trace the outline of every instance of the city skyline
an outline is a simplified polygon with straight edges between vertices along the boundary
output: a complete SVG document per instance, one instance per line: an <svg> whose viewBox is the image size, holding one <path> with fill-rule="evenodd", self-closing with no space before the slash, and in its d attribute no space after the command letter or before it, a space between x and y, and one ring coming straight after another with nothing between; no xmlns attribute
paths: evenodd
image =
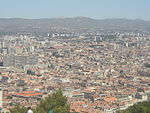
<svg viewBox="0 0 150 113"><path fill-rule="evenodd" d="M148 15L150 0L0 0L0 113L46 113L48 112L63 113L130 113L134 112L139 113L149 113L150 97L150 24L150 15Z"/></svg>
<svg viewBox="0 0 150 113"><path fill-rule="evenodd" d="M61 0L63 1L57 0L42 0L44 1L38 0L21 0L23 1L17 0L12 0L14 1L6 0L1 0L0 3L0 18L28 18L32 19L41 18L50 18L69 17L76 17L81 16L88 17L96 19L115 18L119 18L136 19L150 20L150 16L148 14L148 10L150 10L149 6L150 2L149 0L141 0L143 1L137 0L125 0L127 1L119 0L121 1L115 0L93 0L95 1L89 0Z"/></svg>

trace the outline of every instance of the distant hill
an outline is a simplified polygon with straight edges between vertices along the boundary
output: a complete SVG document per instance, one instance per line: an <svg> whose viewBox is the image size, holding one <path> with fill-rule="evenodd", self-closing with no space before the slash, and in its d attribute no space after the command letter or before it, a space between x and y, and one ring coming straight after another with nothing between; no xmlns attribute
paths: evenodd
<svg viewBox="0 0 150 113"><path fill-rule="evenodd" d="M21 32L47 32L51 31L51 27L64 28L68 28L74 30L88 29L89 30L97 30L101 29L106 30L118 30L137 31L150 31L150 21L139 20L121 19L104 19L98 20L100 19L95 19L84 17L76 17L74 18L60 18L42 19L31 19L13 18L8 19L2 18L0 20L0 33L5 32L10 32L14 33Z"/></svg>

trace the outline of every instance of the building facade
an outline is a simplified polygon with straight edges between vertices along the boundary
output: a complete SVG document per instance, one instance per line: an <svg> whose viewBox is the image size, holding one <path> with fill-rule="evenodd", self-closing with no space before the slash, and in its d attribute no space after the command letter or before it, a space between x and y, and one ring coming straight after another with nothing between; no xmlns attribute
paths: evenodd
<svg viewBox="0 0 150 113"><path fill-rule="evenodd" d="M7 55L5 56L4 57L3 62L3 66L6 67L10 67L23 68L23 66L28 65L34 65L38 64L38 58L35 56L31 56L17 55Z"/></svg>

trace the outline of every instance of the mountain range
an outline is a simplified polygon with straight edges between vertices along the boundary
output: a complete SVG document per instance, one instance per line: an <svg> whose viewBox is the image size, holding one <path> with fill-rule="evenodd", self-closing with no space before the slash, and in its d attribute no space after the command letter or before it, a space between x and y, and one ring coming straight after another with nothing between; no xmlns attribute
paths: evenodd
<svg viewBox="0 0 150 113"><path fill-rule="evenodd" d="M123 31L121 30L130 31L150 31L150 21L147 21L138 19L134 20L128 19L95 19L84 17L76 17L72 18L59 18L41 19L32 19L14 18L0 18L0 33L7 33L12 32L10 33L30 32L28 33L37 32L49 32L53 29L68 29L77 31L85 29L86 30L108 30L116 30Z"/></svg>

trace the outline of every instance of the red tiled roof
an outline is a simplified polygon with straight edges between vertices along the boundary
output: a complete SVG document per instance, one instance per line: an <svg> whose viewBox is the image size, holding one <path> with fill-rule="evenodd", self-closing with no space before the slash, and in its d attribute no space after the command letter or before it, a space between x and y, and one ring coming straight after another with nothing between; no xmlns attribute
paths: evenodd
<svg viewBox="0 0 150 113"><path fill-rule="evenodd" d="M22 96L27 97L34 96L43 95L45 93L41 93L33 91L25 91L21 93L15 93L12 95L18 96Z"/></svg>
<svg viewBox="0 0 150 113"><path fill-rule="evenodd" d="M105 101L109 101L107 102L112 101L116 101L118 99L114 97L110 97L112 98L105 98Z"/></svg>

